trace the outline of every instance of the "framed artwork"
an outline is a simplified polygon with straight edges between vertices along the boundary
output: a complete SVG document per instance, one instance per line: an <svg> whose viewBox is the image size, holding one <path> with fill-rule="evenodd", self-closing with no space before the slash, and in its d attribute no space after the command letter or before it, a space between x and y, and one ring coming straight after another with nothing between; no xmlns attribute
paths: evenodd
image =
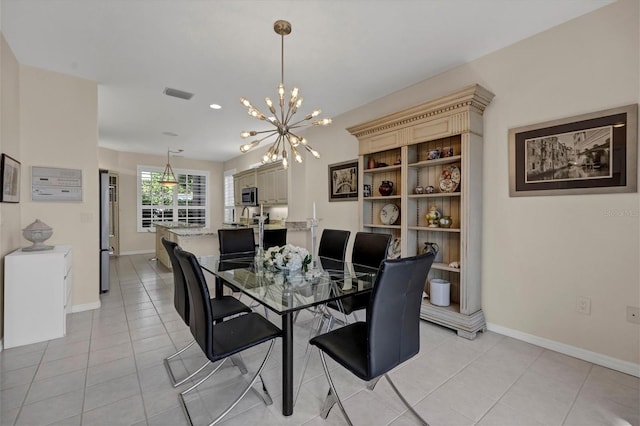
<svg viewBox="0 0 640 426"><path fill-rule="evenodd" d="M0 169L0 185L2 189L0 196L0 202L6 202L19 203L20 199L20 188L21 166L20 162L3 153L1 158Z"/></svg>
<svg viewBox="0 0 640 426"><path fill-rule="evenodd" d="M350 201L357 200L358 196L358 161L356 160L339 163L328 165L329 199L330 202L337 201Z"/></svg>
<svg viewBox="0 0 640 426"><path fill-rule="evenodd" d="M509 129L509 193L510 197L525 196L591 194L637 192L637 144L638 104L626 106L513 129Z"/></svg>

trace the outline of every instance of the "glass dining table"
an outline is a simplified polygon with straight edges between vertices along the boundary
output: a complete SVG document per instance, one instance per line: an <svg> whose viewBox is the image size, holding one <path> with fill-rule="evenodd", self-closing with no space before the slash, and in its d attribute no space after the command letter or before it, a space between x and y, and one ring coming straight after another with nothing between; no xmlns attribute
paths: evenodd
<svg viewBox="0 0 640 426"><path fill-rule="evenodd" d="M299 311L352 295L370 292L378 269L327 258L319 258L315 268L306 271L282 271L265 269L262 259L249 255L235 255L231 257L209 256L197 257L202 269L216 276L215 295L222 294L224 285L245 294L281 317L283 334L282 369L283 402L282 413L286 416L293 414L294 397L293 378L293 324L294 314Z"/></svg>

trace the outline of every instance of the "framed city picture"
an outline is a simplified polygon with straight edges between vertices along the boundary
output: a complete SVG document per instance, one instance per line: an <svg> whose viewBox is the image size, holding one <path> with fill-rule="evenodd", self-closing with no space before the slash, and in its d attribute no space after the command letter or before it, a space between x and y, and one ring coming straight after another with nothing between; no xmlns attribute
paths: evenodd
<svg viewBox="0 0 640 426"><path fill-rule="evenodd" d="M637 144L638 104L626 106L513 129L509 130L509 156L510 176L509 193L511 197L526 196L588 194L637 192Z"/></svg>
<svg viewBox="0 0 640 426"><path fill-rule="evenodd" d="M3 153L1 157L0 168L0 185L2 189L0 196L0 202L7 202L18 203L20 200L20 188L21 166L20 162Z"/></svg>
<svg viewBox="0 0 640 426"><path fill-rule="evenodd" d="M353 201L358 199L358 161L356 160L349 161L340 163L332 164L328 166L329 182L329 201Z"/></svg>

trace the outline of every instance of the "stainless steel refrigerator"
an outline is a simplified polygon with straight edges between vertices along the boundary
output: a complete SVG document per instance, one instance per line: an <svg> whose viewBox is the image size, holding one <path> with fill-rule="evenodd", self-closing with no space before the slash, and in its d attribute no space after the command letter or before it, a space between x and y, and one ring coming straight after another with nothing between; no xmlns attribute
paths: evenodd
<svg viewBox="0 0 640 426"><path fill-rule="evenodd" d="M100 265L100 294L109 290L109 264L111 251L109 237L109 207L110 203L109 178L109 174L107 170L100 170L99 177L100 193L100 237L99 241Z"/></svg>

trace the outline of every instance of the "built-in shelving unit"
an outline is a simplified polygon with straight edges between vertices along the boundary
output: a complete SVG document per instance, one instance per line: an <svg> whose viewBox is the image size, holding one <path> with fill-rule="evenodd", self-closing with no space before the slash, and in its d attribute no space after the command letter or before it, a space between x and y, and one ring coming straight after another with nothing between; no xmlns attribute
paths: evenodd
<svg viewBox="0 0 640 426"><path fill-rule="evenodd" d="M421 253L425 242L437 243L439 250L427 280L441 278L451 282L450 305L445 307L434 305L424 298L421 313L422 318L457 330L460 336L472 339L486 327L480 299L481 275L482 147L482 114L493 97L492 93L478 85L472 85L452 94L346 129L359 140L359 156L360 182L371 187L371 197L359 196L359 211L361 227L365 231L387 233L399 241L402 257ZM442 215L451 217L451 227L430 227L425 215L433 205ZM380 211L389 203L396 204L400 209L399 219L391 224L382 223ZM440 186L441 175L455 168L460 171L460 178L456 188ZM383 181L393 182L394 190L390 196L381 196L378 190ZM415 187L433 187L433 193L415 193ZM447 156L433 159L429 154L435 150ZM429 294L428 281L424 289Z"/></svg>

